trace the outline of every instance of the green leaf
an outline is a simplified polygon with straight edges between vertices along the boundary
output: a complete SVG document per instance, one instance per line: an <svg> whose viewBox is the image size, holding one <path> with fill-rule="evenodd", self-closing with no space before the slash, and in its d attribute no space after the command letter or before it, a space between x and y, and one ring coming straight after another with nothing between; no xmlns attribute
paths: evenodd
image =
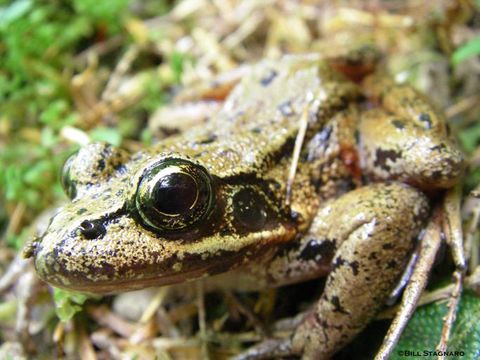
<svg viewBox="0 0 480 360"><path fill-rule="evenodd" d="M459 65L462 62L476 55L480 54L480 35L472 39L456 49L452 56L452 64L455 66Z"/></svg>
<svg viewBox="0 0 480 360"><path fill-rule="evenodd" d="M401 360L415 356L421 357L423 359L438 359L434 351L439 341L443 324L443 318L447 312L447 304L444 302L437 302L420 307L409 322L407 327L402 336L390 359L393 360ZM462 296L457 314L457 318L452 330L448 348L448 352L457 352L457 355L447 356L447 358L460 358L463 360L472 360L480 358L480 323L478 320L480 317L480 298L470 291L464 291Z"/></svg>
<svg viewBox="0 0 480 360"><path fill-rule="evenodd" d="M48 179L49 179L52 168L52 163L48 160L44 159L39 161L34 164L28 169L27 168L23 175L23 179L26 184L34 186L35 184L39 184Z"/></svg>
<svg viewBox="0 0 480 360"><path fill-rule="evenodd" d="M172 69L174 76L175 81L178 83L180 82L184 67L185 62L187 59L186 55L182 53L176 52L174 52L171 57L170 62L171 60L170 65Z"/></svg>
<svg viewBox="0 0 480 360"><path fill-rule="evenodd" d="M82 306L85 301L90 298L88 295L80 293L71 292L55 288L54 287L54 300L56 309L56 313L59 318L62 322L67 322L78 312L82 310Z"/></svg>

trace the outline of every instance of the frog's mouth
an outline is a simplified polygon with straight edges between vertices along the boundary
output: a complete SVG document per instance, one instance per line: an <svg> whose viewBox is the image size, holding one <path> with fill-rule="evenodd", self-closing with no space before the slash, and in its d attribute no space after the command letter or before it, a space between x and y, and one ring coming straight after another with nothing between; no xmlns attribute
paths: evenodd
<svg viewBox="0 0 480 360"><path fill-rule="evenodd" d="M81 236L75 231L58 228L55 219L41 240L36 245L34 251L35 266L40 278L55 286L72 290L96 293L111 293L148 287L172 284L197 279L201 277L222 273L265 255L271 249L281 243L289 240L297 233L293 226L282 225L270 230L261 230L242 235L212 235L193 242L160 238L157 234L147 231L128 216L120 216L105 225L105 233L98 238L89 239Z"/></svg>
<svg viewBox="0 0 480 360"><path fill-rule="evenodd" d="M112 266L105 264L90 267L88 274L79 272L68 272L62 263L53 263L47 260L49 265L45 265L45 256L40 253L34 258L38 274L43 280L56 287L76 291L100 294L110 294L149 287L169 285L190 281L225 272L238 267L251 259L251 254L255 252L255 258L267 252L267 247L258 252L256 246L251 246L238 253L223 252L218 255L217 259L206 264L199 256L186 256L182 260L176 259L168 271L157 273L152 267L142 266L137 269L133 268L120 271L117 275L113 275ZM188 269L181 269L184 262L189 262Z"/></svg>

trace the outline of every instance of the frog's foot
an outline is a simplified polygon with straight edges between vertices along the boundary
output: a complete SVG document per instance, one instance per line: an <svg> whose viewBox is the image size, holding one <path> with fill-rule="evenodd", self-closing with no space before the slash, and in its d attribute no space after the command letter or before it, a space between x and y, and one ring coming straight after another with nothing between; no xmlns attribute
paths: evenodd
<svg viewBox="0 0 480 360"><path fill-rule="evenodd" d="M403 184L393 183L372 185L350 192L321 209L312 226L310 236L316 235L317 239L329 239L335 245L335 255L332 262L332 270L327 278L324 292L313 310L294 332L292 347L293 353L301 353L305 359L327 359L358 334L375 315L385 303L399 279L415 245L415 239L428 216L428 201L420 191Z"/></svg>
<svg viewBox="0 0 480 360"><path fill-rule="evenodd" d="M426 230L423 238L420 244L419 258L415 265L408 283L404 291L399 311L395 316L381 347L375 358L377 360L381 360L388 359L415 309L419 299L427 283L429 272L435 260L436 255L441 244L441 217L437 208L435 213Z"/></svg>
<svg viewBox="0 0 480 360"><path fill-rule="evenodd" d="M418 258L409 277L407 285L403 293L400 309L395 316L380 349L374 360L381 360L388 359L413 313L427 283L429 273L433 265L442 241L442 230L451 249L456 269L453 275L454 281L454 290L450 297L447 316L445 316L441 339L437 347L438 351L445 351L449 338L452 325L454 321L460 295L462 290L465 271L465 260L462 243L462 230L460 216L460 195L458 187L448 191L443 203L443 218L439 208L436 209L419 245Z"/></svg>

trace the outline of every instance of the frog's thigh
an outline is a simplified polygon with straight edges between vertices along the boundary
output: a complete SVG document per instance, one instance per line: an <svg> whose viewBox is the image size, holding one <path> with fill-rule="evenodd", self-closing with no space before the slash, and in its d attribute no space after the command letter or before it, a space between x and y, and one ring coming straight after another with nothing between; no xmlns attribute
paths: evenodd
<svg viewBox="0 0 480 360"><path fill-rule="evenodd" d="M331 266L332 269L327 278L324 292L313 310L296 330L293 340L294 352L303 353L306 359L327 358L361 331L384 303L401 275L415 242L416 237L428 217L429 207L426 197L419 191L407 185L396 183L382 183L364 187L348 193L322 209L315 220L310 236L316 232L319 239L328 239L334 243L336 250Z"/></svg>

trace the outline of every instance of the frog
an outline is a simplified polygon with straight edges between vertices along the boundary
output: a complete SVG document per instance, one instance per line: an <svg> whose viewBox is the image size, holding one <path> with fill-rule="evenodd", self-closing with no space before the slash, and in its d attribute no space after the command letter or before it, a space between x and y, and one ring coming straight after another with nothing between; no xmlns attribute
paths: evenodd
<svg viewBox="0 0 480 360"><path fill-rule="evenodd" d="M79 291L104 294L187 282L205 278L233 274L242 277L259 288L276 287L317 278L326 278L323 292L282 346L281 353L309 359L327 359L351 341L375 316L384 305L401 277L435 204L444 192L458 182L464 168L464 157L451 135L442 113L420 92L381 73L366 71L358 75L355 61L348 70L316 54L286 56L279 60L265 60L251 67L229 93L218 110L206 122L133 153L106 143L92 143L82 148L65 163L62 173L62 184L71 201L57 211L43 235L34 240L27 252L33 259L39 277L53 286Z"/></svg>

